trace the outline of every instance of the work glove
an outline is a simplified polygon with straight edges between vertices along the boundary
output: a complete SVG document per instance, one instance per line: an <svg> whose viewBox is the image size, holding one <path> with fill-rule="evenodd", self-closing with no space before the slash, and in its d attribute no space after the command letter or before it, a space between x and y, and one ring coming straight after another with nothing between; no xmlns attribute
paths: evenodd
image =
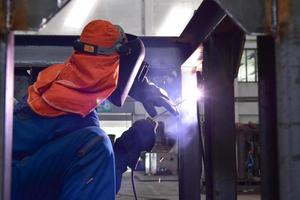
<svg viewBox="0 0 300 200"><path fill-rule="evenodd" d="M155 107L163 107L168 110L168 111L174 115L178 115L179 113L175 106L171 101L168 96L167 92L161 88L157 87L154 83L149 82L147 78L145 77L143 81L135 81L129 93L130 96L136 100L142 103L145 109L150 116L153 117L157 115L157 111L156 111Z"/></svg>
<svg viewBox="0 0 300 200"><path fill-rule="evenodd" d="M131 127L121 135L121 137L117 139L114 145L114 149L122 149L126 154L126 158L128 159L122 160L132 169L134 169L139 158L141 152L146 151L150 152L155 143L155 138L156 130L158 125L155 121L148 118L149 119L145 119L139 120L133 123L132 127Z"/></svg>

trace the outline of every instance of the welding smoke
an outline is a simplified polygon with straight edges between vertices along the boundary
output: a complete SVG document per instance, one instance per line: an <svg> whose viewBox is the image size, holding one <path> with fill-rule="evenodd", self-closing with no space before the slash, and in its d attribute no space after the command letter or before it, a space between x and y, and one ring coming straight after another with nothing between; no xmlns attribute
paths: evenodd
<svg viewBox="0 0 300 200"><path fill-rule="evenodd" d="M180 140L180 144L183 148L190 144L193 139L198 137L199 133L198 117L197 106L198 101L203 99L204 95L203 91L197 88L196 81L194 85L191 81L194 79L189 79L189 84L183 85L182 90L183 88L182 95L183 99L177 100L175 104L180 114L176 117L171 115L160 115L154 120L163 121L165 126L165 133L167 137L172 139L176 141ZM164 112L160 114L164 114L168 112Z"/></svg>
<svg viewBox="0 0 300 200"><path fill-rule="evenodd" d="M185 99L187 100L183 100L176 104L178 110L180 114L176 117L172 115L170 115L167 117L162 115L157 118L156 120L160 120L164 122L165 132L166 136L171 139L177 141L178 139L182 140L180 142L183 146L189 145L190 141L194 138L195 129L199 130L198 129L197 112L197 103L196 99Z"/></svg>

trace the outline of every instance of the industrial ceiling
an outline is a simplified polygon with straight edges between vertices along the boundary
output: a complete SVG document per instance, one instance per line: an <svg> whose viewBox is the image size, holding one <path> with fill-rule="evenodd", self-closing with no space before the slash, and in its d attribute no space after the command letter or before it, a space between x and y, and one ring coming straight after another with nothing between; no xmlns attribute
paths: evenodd
<svg viewBox="0 0 300 200"><path fill-rule="evenodd" d="M105 19L122 26L126 32L142 36L179 36L191 18L195 10L197 10L202 1L203 0L138 0L76 0L72 0L63 8L43 27L36 34L51 35L79 35L83 26L90 21L94 19Z"/></svg>

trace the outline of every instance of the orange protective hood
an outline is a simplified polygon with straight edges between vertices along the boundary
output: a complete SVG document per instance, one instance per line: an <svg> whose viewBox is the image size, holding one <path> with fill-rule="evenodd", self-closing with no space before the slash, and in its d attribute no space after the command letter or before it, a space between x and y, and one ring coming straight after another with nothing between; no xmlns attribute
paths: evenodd
<svg viewBox="0 0 300 200"><path fill-rule="evenodd" d="M32 110L38 114L44 116L53 117L67 114L68 113L74 113L85 116L93 110L99 104L109 97L110 95L115 89L117 85L119 66L119 55L116 53L109 56L95 56L83 54L79 54L73 53L66 63L54 65L40 72L36 82L28 88L28 97L27 101Z"/></svg>

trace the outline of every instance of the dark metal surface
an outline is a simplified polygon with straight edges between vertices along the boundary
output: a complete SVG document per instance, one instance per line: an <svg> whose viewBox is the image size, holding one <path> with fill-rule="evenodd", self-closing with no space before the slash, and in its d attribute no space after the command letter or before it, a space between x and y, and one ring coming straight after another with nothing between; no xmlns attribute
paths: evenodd
<svg viewBox="0 0 300 200"><path fill-rule="evenodd" d="M208 200L232 200L236 199L236 160L235 131L234 108L234 73L232 73L236 62L234 59L238 57L235 53L240 53L235 48L237 43L241 43L245 36L241 33L236 35L232 34L222 34L212 35L207 42L204 43L204 56L203 69L205 84L205 95L206 93L204 112L205 110L205 125L204 129L205 141L207 170L206 173L206 194Z"/></svg>
<svg viewBox="0 0 300 200"><path fill-rule="evenodd" d="M46 36L24 35L16 35L15 38L16 42L15 53L15 67L46 67L53 64L62 63L70 56L73 50L72 46L74 41L79 37L77 36Z"/></svg>
<svg viewBox="0 0 300 200"><path fill-rule="evenodd" d="M213 33L215 35L220 35L227 34L234 35L238 38L233 42L232 41L231 47L227 50L231 51L232 65L231 73L233 74L235 79L237 77L243 50L245 42L245 34L237 24L228 16L226 16L219 24L216 28Z"/></svg>
<svg viewBox="0 0 300 200"><path fill-rule="evenodd" d="M150 69L149 73L151 73L151 68L154 69L165 69L176 68L180 69L181 64L188 58L192 52L192 49L191 49L189 44L180 42L177 41L177 38L173 37L141 37L142 40L146 48L146 53L145 60L148 64L149 62Z"/></svg>
<svg viewBox="0 0 300 200"><path fill-rule="evenodd" d="M246 33L251 34L262 34L271 33L272 26L270 17L272 13L272 5L269 0L250 0L252 1L244 0L237 1L229 0L213 0L221 6L225 11Z"/></svg>
<svg viewBox="0 0 300 200"><path fill-rule="evenodd" d="M241 179L245 179L246 177L246 168L245 164L247 152L246 151L246 144L245 146L246 140L246 135L242 133L238 134L237 134L236 138L237 148L237 166L238 178Z"/></svg>
<svg viewBox="0 0 300 200"><path fill-rule="evenodd" d="M200 43L204 41L214 30L219 24L226 16L225 12L218 4L213 1L203 1L199 8L195 12L193 16L180 36L178 40L190 43L194 49L196 49Z"/></svg>
<svg viewBox="0 0 300 200"><path fill-rule="evenodd" d="M14 37L12 33L0 36L0 98L0 147L0 163L1 161L0 170L0 199L9 200L10 198L11 169L11 165L12 135L12 122L13 100L13 83L14 69L13 65L14 49Z"/></svg>
<svg viewBox="0 0 300 200"><path fill-rule="evenodd" d="M276 69L277 101L277 119L279 154L279 177L280 183L279 188L280 200L294 200L299 199L300 195L300 147L299 143L300 139L300 63L300 28L299 24L300 14L300 0L287 0L285 1L278 1L279 7L279 14L278 18L279 22L279 35L277 35L275 49L276 47Z"/></svg>
<svg viewBox="0 0 300 200"><path fill-rule="evenodd" d="M25 46L19 47L21 46L16 46L15 51L16 58L15 61L16 67L46 67L53 64L62 63L70 56L72 52L72 48L70 47L54 46Z"/></svg>
<svg viewBox="0 0 300 200"><path fill-rule="evenodd" d="M12 21L11 28L14 30L36 30L46 23L47 22L61 9L71 0L64 0L60 1L60 3L56 0L12 0Z"/></svg>
<svg viewBox="0 0 300 200"><path fill-rule="evenodd" d="M198 107L198 102L194 100L194 104L190 103L189 110L195 112L189 112L189 117L194 119L186 120L181 120L181 122L178 134L178 142L179 146L178 153L179 158L178 163L179 170L178 174L179 178L179 200L201 200L201 185L202 163L201 135L200 122L200 115ZM197 87L199 83L195 83L195 85L191 85L190 79L183 78L182 83L184 85L190 85L190 87ZM197 79L196 73L194 79ZM184 82L187 81L188 83Z"/></svg>
<svg viewBox="0 0 300 200"><path fill-rule="evenodd" d="M274 39L270 36L262 36L257 38L258 52L258 71L259 81L258 85L259 91L259 112L260 128L261 150L261 159L262 181L262 200L275 200L279 199L278 176L278 163L277 158L278 154L277 143L277 129L276 125L277 120L276 97L275 70L275 44Z"/></svg>
<svg viewBox="0 0 300 200"><path fill-rule="evenodd" d="M16 67L26 67L30 66L37 67L44 67L52 64L59 63L63 63L71 54L73 50L72 47L74 40L80 36L60 36L16 35L16 46L15 61ZM177 42L176 38L168 37L141 37L142 40L146 48L146 54L145 59L149 64L151 68L180 68L180 66L187 58L190 55L191 51L190 45L183 43Z"/></svg>
<svg viewBox="0 0 300 200"><path fill-rule="evenodd" d="M200 200L201 196L200 191L201 187L200 183L202 167L201 158L200 137L200 133L199 128L197 123L188 126L183 123L182 122L181 126L187 126L185 129L178 134L179 136L178 140L179 146L178 152L179 160L178 159L179 169L179 200ZM196 102L195 104L195 110L196 108ZM194 117L197 119L197 116Z"/></svg>
<svg viewBox="0 0 300 200"><path fill-rule="evenodd" d="M192 48L195 49L211 35L212 33L217 34L229 33L236 32L240 33L242 29L236 23L231 17L232 16L227 15L223 8L218 4L213 1L207 0L202 2L202 3L178 39L180 41L191 44ZM240 60L241 54L239 52L231 54L238 57L232 59L235 61L233 71L235 77L237 76ZM235 45L232 50L240 51L240 47L244 46L245 39L241 40L237 40L234 44Z"/></svg>

